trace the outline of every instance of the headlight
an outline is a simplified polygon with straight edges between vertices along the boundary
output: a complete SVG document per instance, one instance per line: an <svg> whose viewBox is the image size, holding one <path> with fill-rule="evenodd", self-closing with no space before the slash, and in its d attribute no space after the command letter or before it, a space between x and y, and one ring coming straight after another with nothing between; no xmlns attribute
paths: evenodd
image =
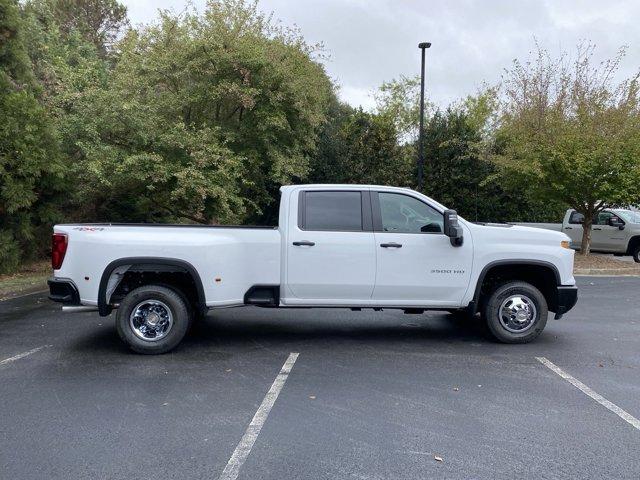
<svg viewBox="0 0 640 480"><path fill-rule="evenodd" d="M560 242L561 247L569 249L570 247L570 241L564 240Z"/></svg>

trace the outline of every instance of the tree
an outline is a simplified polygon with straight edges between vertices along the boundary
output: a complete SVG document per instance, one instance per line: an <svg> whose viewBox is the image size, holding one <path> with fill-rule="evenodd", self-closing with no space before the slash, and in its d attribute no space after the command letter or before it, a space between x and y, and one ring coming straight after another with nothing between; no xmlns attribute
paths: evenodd
<svg viewBox="0 0 640 480"><path fill-rule="evenodd" d="M421 82L419 76L413 77L400 76L399 78L388 82L384 82L374 96L376 103L376 113L387 116L393 121L396 126L401 143L414 143L418 141L419 127L420 103L420 90ZM433 107L428 100L425 99L426 118L429 116L429 112Z"/></svg>
<svg viewBox="0 0 640 480"><path fill-rule="evenodd" d="M506 72L500 123L495 139L499 151L493 158L501 170L505 180L531 190L541 198L566 204L584 215L582 254L589 254L592 219L599 211L608 206L636 203L640 197L640 184L637 179L640 172L640 103L638 75L618 83L613 82L624 53L623 48L611 59L598 65L593 62L594 45L579 46L576 60L571 63L565 54L554 60L547 51L539 47L535 59L524 64L518 61Z"/></svg>
<svg viewBox="0 0 640 480"><path fill-rule="evenodd" d="M19 5L16 0L0 0L0 119L0 218L0 273L14 269L22 259L34 254L40 244L34 240L40 227L51 221L54 216L48 197L56 193L63 170L59 161L57 138L49 117L39 102L37 96L39 88L32 71L23 36L23 24Z"/></svg>
<svg viewBox="0 0 640 480"><path fill-rule="evenodd" d="M158 22L127 33L118 46L119 58L107 85L86 90L73 110L78 179L82 182L82 195L94 208L85 215L99 217L118 211L120 205L129 205L122 213L140 220L181 219L204 223L235 222L256 219L274 204L279 186L306 178L310 156L314 153L318 131L324 120L332 85L321 65L314 60L316 48L306 44L297 31L282 27L258 11L256 4L238 0L210 1L201 15L191 11L180 15L162 11Z"/></svg>
<svg viewBox="0 0 640 480"><path fill-rule="evenodd" d="M530 197L527 191L511 189L494 179L496 167L486 159L482 147L485 134L490 131L489 118L492 113L491 98L492 92L488 91L467 99L462 103L451 105L444 111L437 110L425 125L425 149L429 156L431 168L427 173L427 189L430 195L442 203L456 209L459 214L472 221L496 222L515 221L529 221L537 216L541 221L549 218L541 215L542 205ZM560 210L556 208L549 208L552 220Z"/></svg>
<svg viewBox="0 0 640 480"><path fill-rule="evenodd" d="M400 186L410 186L413 169L413 165L398 141L398 133L395 123L389 116L366 112L338 102L334 100L328 114L329 119L321 132L318 147L318 151L312 163L310 181L320 183L343 183L380 184Z"/></svg>
<svg viewBox="0 0 640 480"><path fill-rule="evenodd" d="M86 41L93 44L103 58L107 56L118 36L128 24L127 8L117 0L43 0L49 5L54 18L64 38L78 33Z"/></svg>

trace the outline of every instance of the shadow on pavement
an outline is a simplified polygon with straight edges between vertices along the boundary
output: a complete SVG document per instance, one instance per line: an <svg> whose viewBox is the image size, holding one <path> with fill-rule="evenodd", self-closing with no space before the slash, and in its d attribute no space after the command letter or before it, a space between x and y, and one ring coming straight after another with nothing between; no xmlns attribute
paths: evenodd
<svg viewBox="0 0 640 480"><path fill-rule="evenodd" d="M258 345L272 348L287 347L297 343L312 344L328 348L335 344L351 344L355 345L372 344L379 346L385 344L465 346L471 343L501 345L493 340L479 319L461 319L451 314L436 312L420 315L405 315L401 313L390 313L344 312L337 310L289 311L248 309L210 313L206 318L196 323L178 348L173 351L177 354L212 353L211 349L254 349ZM131 353L120 339L113 323L115 319L112 315L101 330L83 332L69 347L72 352L114 354ZM557 344L558 337L546 331L534 344L541 346ZM550 318L548 327L553 325Z"/></svg>

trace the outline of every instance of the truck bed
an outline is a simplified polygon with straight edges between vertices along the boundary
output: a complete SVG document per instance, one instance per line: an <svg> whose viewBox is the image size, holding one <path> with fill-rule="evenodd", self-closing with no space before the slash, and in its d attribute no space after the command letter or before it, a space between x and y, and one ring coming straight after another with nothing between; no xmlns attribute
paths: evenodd
<svg viewBox="0 0 640 480"><path fill-rule="evenodd" d="M70 226L91 227L104 227L108 226L117 227L159 227L182 228L207 228L230 229L266 229L277 230L279 226L245 225L219 225L197 224L180 224L158 223L122 223L106 222L104 223L77 223L57 224L57 226L64 227Z"/></svg>
<svg viewBox="0 0 640 480"><path fill-rule="evenodd" d="M255 284L280 285L281 245L280 231L275 227L246 226L143 224L107 223L63 224L54 226L54 232L67 234L68 246L64 262L59 270L54 271L54 277L75 279L82 304L96 306L101 278L105 270L112 262L130 259L132 265L137 260L163 259L168 258L186 262L199 274L203 286L207 307L243 305L245 292Z"/></svg>

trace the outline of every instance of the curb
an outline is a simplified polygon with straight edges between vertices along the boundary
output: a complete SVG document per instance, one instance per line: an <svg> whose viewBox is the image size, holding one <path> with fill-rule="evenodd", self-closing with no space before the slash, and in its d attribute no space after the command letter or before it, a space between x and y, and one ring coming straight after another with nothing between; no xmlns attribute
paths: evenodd
<svg viewBox="0 0 640 480"><path fill-rule="evenodd" d="M599 276L597 275L606 276L640 276L640 271L635 271L631 269L595 269L574 269L574 275L591 276Z"/></svg>

